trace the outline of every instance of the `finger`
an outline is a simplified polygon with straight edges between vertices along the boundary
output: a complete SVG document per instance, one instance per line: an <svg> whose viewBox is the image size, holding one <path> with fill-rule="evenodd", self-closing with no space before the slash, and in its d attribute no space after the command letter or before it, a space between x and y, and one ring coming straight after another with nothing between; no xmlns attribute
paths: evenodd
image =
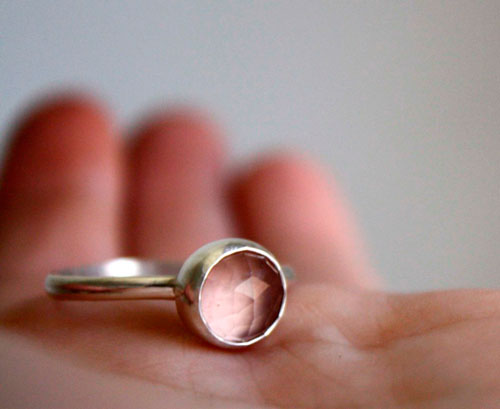
<svg viewBox="0 0 500 409"><path fill-rule="evenodd" d="M302 279L310 281L324 280L335 281L338 285L357 286L373 286L377 281L368 266L350 214L346 207L341 192L320 167L312 161L296 155L283 154L266 158L256 164L237 178L233 191L233 203L244 235L265 245L280 258L294 267Z"/></svg>
<svg viewBox="0 0 500 409"><path fill-rule="evenodd" d="M207 242L230 235L232 230L227 214L226 202L224 201L223 172L224 151L219 130L209 121L198 114L186 112L165 113L148 122L139 133L130 155L131 174L130 197L130 248L133 254L150 257L181 259Z"/></svg>
<svg viewBox="0 0 500 409"><path fill-rule="evenodd" d="M119 205L120 172L119 167L119 150L110 119L98 104L89 98L66 95L44 102L30 112L20 123L14 133L11 148L7 158L3 181L0 191L0 271L4 288L10 283L27 295L43 291L43 278L50 270L76 264L101 260L118 253L118 236L117 209Z"/></svg>

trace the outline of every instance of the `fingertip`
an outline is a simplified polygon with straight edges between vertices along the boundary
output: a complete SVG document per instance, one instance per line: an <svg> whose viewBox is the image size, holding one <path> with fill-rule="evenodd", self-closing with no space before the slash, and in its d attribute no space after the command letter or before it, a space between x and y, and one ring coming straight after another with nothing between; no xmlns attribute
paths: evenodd
<svg viewBox="0 0 500 409"><path fill-rule="evenodd" d="M286 262L291 263L302 277L313 280L332 279L340 284L351 285L372 285L372 274L368 270L364 254L351 213L348 208L344 196L332 177L320 163L306 154L294 152L282 152L268 155L255 161L236 177L232 184L231 195L233 206L241 231L248 237L262 243Z"/></svg>
<svg viewBox="0 0 500 409"><path fill-rule="evenodd" d="M208 113L203 110L189 107L178 106L156 111L142 120L133 132L132 148L132 155L136 154L150 158L158 159L165 154L165 150L168 150L169 158L176 157L180 160L187 160L191 161L200 160L205 161L209 160L215 163L220 163L225 153L225 146L223 136L223 131L218 123L210 117Z"/></svg>
<svg viewBox="0 0 500 409"><path fill-rule="evenodd" d="M332 205L337 205L337 199L333 184L333 179L319 163L310 156L304 153L295 151L269 153L256 159L243 168L233 180L231 187L231 198L235 205L235 209L243 224L243 228L253 234L259 231L260 225L252 221L254 217L273 218L275 223L278 214L283 221L295 218L297 223L302 219L293 217L297 214L309 214L311 206L314 206L316 213L321 209L328 214L332 211Z"/></svg>
<svg viewBox="0 0 500 409"><path fill-rule="evenodd" d="M232 182L232 190L235 195L248 193L254 189L261 191L280 189L289 191L292 195L298 189L297 194L302 192L305 187L320 184L324 185L333 182L333 180L320 163L311 156L303 152L290 150L269 153L261 156L252 161L238 173Z"/></svg>
<svg viewBox="0 0 500 409"><path fill-rule="evenodd" d="M41 96L37 98L30 104L26 108L19 116L13 127L12 135L19 136L29 134L29 130L40 125L42 123L55 121L65 115L80 117L93 121L110 122L111 117L111 113L105 103L92 94L84 91L74 90L65 90Z"/></svg>
<svg viewBox="0 0 500 409"><path fill-rule="evenodd" d="M68 91L39 99L29 107L19 118L12 131L10 145L7 150L4 180L11 188L21 187L28 188L49 184L52 179L59 181L66 176L71 177L90 168L94 169L102 165L107 166L116 155L116 141L114 141L114 123L110 112L101 101L89 94Z"/></svg>

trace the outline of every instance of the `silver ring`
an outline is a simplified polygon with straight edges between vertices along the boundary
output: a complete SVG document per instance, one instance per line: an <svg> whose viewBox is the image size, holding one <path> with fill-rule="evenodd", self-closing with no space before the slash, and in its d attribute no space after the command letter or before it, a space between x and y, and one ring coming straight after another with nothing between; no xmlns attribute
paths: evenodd
<svg viewBox="0 0 500 409"><path fill-rule="evenodd" d="M287 295L287 279L293 278L293 271L288 267L282 266L268 250L255 242L236 238L230 238L209 243L196 251L182 264L143 260L132 258L118 258L95 265L60 270L48 275L45 282L45 287L48 294L57 299L72 300L119 300L160 299L175 300L178 313L185 324L195 333L211 343L223 348L239 348L249 346L268 336L274 329L284 313Z"/></svg>

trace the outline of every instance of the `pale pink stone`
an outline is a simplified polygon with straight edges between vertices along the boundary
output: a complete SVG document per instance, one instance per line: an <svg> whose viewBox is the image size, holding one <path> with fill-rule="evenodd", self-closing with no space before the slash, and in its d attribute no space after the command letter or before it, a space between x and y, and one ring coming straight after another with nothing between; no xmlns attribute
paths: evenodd
<svg viewBox="0 0 500 409"><path fill-rule="evenodd" d="M264 333L278 317L284 295L284 291L279 272L264 256L248 251L233 254L224 258L212 268L203 286L201 296L201 309L203 316L211 331L225 340L235 342L245 342L257 337Z"/></svg>

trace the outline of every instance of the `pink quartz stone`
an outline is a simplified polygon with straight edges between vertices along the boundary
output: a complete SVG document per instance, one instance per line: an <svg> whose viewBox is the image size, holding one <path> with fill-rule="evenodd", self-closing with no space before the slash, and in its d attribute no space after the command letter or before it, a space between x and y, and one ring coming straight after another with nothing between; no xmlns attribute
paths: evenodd
<svg viewBox="0 0 500 409"><path fill-rule="evenodd" d="M215 265L209 273L203 285L201 295L201 311L204 319L211 331L224 340L232 342L245 342L262 335L278 318L284 295L284 290L279 272L267 258L259 254L248 251L244 251L227 256Z"/></svg>

